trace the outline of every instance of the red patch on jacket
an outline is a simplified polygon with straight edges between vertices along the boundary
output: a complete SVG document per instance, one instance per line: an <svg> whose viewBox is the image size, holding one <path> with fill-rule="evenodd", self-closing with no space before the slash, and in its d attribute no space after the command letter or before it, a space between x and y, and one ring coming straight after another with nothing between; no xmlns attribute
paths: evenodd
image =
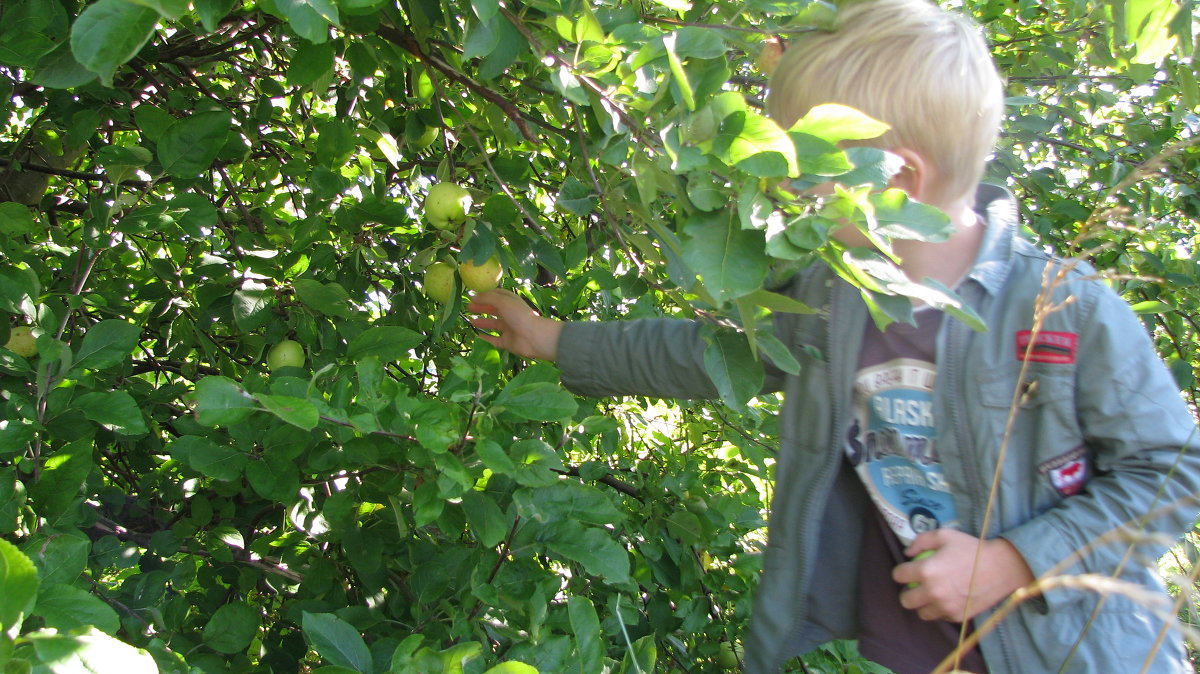
<svg viewBox="0 0 1200 674"><path fill-rule="evenodd" d="M1085 446L1079 446L1057 457L1051 459L1039 465L1038 470L1048 477L1052 485L1059 494L1065 497L1078 493L1087 482L1089 475L1089 469Z"/></svg>
<svg viewBox="0 0 1200 674"><path fill-rule="evenodd" d="M1016 332L1016 354L1018 360L1044 363L1071 364L1076 361L1076 355L1078 338L1075 333L1046 331L1035 332L1028 330Z"/></svg>

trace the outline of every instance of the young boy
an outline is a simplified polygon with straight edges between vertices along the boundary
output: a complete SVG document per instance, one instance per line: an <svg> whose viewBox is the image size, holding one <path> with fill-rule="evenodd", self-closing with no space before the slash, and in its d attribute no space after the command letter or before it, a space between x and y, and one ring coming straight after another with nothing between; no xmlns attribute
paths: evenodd
<svg viewBox="0 0 1200 674"><path fill-rule="evenodd" d="M815 104L848 104L892 125L876 144L905 160L892 184L951 216L955 232L945 243L893 242L910 279L932 278L954 288L987 322L981 333L930 307L917 307L915 324L876 329L858 292L820 264L798 274L785 291L822 313L776 316L776 332L803 364L799 376L768 370L768 388L785 393L769 540L745 653L748 672L777 672L786 660L834 638L858 638L862 654L903 674L928 674L959 645L961 622L980 628L1009 595L1039 578L1042 592L981 633L980 647L955 655L956 668L973 672L1028 674L1039 672L1186 672L1181 638L1169 625L1173 613L1152 567L1166 542L1192 526L1200 475L1194 422L1140 323L1118 296L1079 265L1056 280L1058 262L1017 236L1016 204L1004 190L978 183L998 130L1004 91L985 44L972 24L921 0L871 0L843 7L836 31L809 36L790 46L771 81L768 111L786 129ZM539 316L513 294L495 290L476 297L470 309L496 316L474 320L494 345L524 357L558 361L565 386L584 395L717 396L704 371L698 323L668 319L602 323L562 323ZM1150 590L1164 602L1150 606L1113 591L1102 597L1087 580L1112 576ZM850 245L868 242L849 226L835 234ZM1053 292L1039 303L1046 278ZM1038 324L1037 308L1054 307Z"/></svg>

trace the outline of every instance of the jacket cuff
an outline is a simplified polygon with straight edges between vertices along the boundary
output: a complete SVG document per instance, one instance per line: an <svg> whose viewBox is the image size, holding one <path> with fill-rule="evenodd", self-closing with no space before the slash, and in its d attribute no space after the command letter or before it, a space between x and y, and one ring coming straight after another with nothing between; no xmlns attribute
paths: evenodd
<svg viewBox="0 0 1200 674"><path fill-rule="evenodd" d="M998 535L1013 545L1024 559L1036 579L1081 572L1080 563L1075 563L1059 566L1062 561L1077 555L1077 550L1065 532L1058 531L1051 519L1044 516L1022 524ZM1064 605L1080 599L1082 590L1062 587L1042 591L1040 595L1027 601L1029 605L1040 613L1047 613L1061 609Z"/></svg>
<svg viewBox="0 0 1200 674"><path fill-rule="evenodd" d="M580 395L590 396L603 395L598 389L596 373L600 371L593 363L593 355L596 351L598 336L602 324L573 321L569 321L564 324L559 336L556 352L556 364L560 371L562 384L571 392Z"/></svg>

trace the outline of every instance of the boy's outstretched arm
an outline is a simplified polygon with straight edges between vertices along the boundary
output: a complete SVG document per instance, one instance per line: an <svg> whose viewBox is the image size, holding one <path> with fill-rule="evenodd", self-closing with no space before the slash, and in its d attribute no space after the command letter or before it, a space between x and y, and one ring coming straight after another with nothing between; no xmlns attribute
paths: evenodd
<svg viewBox="0 0 1200 674"><path fill-rule="evenodd" d="M510 291L499 289L478 294L468 303L467 310L476 313L491 315L496 318L476 318L471 320L472 325L484 331L479 336L498 348L506 350L524 358L552 361L556 360L558 340L564 324L560 321L542 317L518 296Z"/></svg>

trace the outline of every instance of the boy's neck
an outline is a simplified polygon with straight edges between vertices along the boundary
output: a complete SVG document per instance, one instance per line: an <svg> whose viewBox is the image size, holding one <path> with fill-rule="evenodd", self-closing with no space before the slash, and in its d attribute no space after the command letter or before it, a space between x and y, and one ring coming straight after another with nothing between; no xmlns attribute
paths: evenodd
<svg viewBox="0 0 1200 674"><path fill-rule="evenodd" d="M964 198L951 204L938 206L951 218L953 232L947 240L935 243L907 240L897 240L893 242L894 248L901 260L900 267L911 280L918 282L930 278L948 287L954 287L966 274L973 265L982 242L986 226L972 208L972 199Z"/></svg>

